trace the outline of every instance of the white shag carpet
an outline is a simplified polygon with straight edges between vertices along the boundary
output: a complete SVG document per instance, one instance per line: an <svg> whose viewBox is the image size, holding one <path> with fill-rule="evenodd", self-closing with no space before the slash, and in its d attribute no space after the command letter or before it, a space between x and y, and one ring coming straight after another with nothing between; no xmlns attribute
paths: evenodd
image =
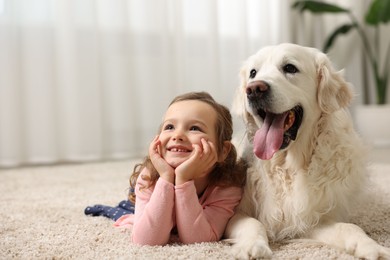
<svg viewBox="0 0 390 260"><path fill-rule="evenodd" d="M0 259L225 259L232 259L229 251L230 245L224 242L206 243L188 245L172 244L163 247L137 246L130 243L130 231L125 231L112 227L113 221L104 217L92 217L83 215L85 207L97 204L116 206L121 200L126 199L128 184L128 178L133 168L135 161L116 161L112 162L51 166L30 167L0 170ZM369 169L370 176L375 184L375 192L372 202L359 209L352 218L352 222L358 224L374 239L386 247L390 247L390 164L374 164ZM298 242L283 244L271 244L274 254L272 259L355 259L349 255L324 245L316 245Z"/></svg>

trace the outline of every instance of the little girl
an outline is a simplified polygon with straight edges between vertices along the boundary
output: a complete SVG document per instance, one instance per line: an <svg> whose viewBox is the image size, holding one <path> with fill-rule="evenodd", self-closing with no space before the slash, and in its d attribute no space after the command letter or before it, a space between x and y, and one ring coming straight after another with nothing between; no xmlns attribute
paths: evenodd
<svg viewBox="0 0 390 260"><path fill-rule="evenodd" d="M244 163L237 160L236 150L231 141L233 131L231 114L228 109L214 100L207 92L192 92L177 97L172 101L165 114L159 133L150 144L149 155L142 164L137 164L130 179L131 192L129 199L135 202L135 215L124 215L115 222L115 226L125 226L132 223L132 242L143 245L166 245L169 241L171 232L177 232L181 243L190 243L214 241L220 240L226 226L241 198L246 173Z"/></svg>

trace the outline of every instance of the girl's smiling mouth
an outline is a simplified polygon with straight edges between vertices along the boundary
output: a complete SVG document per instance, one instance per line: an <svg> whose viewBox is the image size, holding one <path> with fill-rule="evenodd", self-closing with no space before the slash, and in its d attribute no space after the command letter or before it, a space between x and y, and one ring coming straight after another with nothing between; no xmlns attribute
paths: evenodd
<svg viewBox="0 0 390 260"><path fill-rule="evenodd" d="M182 153L190 153L193 151L190 149L185 148L187 147L179 146L171 146L170 148L169 146L167 150L171 152Z"/></svg>

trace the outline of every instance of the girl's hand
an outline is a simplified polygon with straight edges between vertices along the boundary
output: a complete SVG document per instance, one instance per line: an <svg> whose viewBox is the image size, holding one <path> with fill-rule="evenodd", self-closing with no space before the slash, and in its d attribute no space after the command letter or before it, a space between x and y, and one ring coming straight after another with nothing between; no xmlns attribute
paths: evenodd
<svg viewBox="0 0 390 260"><path fill-rule="evenodd" d="M162 158L161 153L161 141L159 140L159 136L157 135L153 140L150 145L149 148L149 156L153 165L159 174L161 178L162 178L169 182L174 183L175 179L175 172L173 168Z"/></svg>
<svg viewBox="0 0 390 260"><path fill-rule="evenodd" d="M177 185L200 177L203 177L209 174L217 161L218 155L215 147L213 143L202 138L201 141L202 146L198 145L193 145L194 149L189 159L184 162L176 168L175 172L176 178L175 184Z"/></svg>

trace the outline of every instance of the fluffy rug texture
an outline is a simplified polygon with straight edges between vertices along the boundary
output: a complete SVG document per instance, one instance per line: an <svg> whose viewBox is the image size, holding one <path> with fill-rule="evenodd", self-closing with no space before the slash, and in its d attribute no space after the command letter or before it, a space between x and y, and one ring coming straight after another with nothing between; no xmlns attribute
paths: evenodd
<svg viewBox="0 0 390 260"><path fill-rule="evenodd" d="M31 167L0 170L0 189L1 193L0 208L0 259L232 259L229 253L230 245L225 242L204 243L188 245L173 243L166 246L137 246L130 243L130 231L113 228L113 221L104 217L93 217L84 215L84 207L96 204L115 206L126 197L128 186L128 178L136 161L117 161L112 162L38 167ZM360 208L353 214L351 221L359 225L375 240L386 247L390 247L390 164L378 163L369 166L369 173L374 187L371 201ZM272 259L354 259L353 257L336 249L321 245L298 241L284 244L271 244L274 254Z"/></svg>

